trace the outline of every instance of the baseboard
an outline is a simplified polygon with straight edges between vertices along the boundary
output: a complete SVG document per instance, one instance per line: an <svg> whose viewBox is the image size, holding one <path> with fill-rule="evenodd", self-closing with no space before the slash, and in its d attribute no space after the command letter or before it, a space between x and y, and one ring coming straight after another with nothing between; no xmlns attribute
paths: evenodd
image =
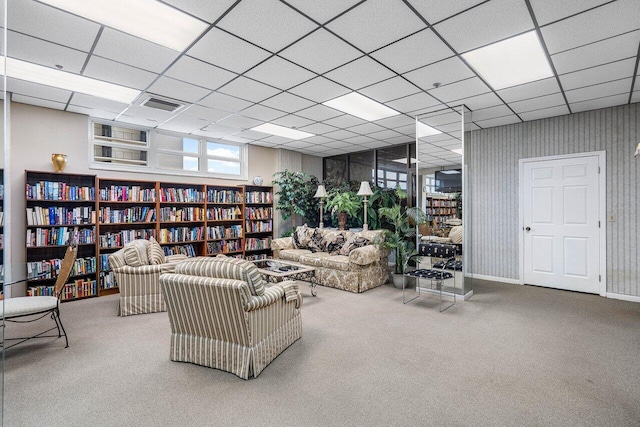
<svg viewBox="0 0 640 427"><path fill-rule="evenodd" d="M520 285L521 284L519 280L517 279L512 279L494 276L483 275L477 274L471 274L467 276L474 279L475 279L491 281L504 283Z"/></svg>
<svg viewBox="0 0 640 427"><path fill-rule="evenodd" d="M605 297L609 298L627 301L633 302L640 303L640 296L626 295L625 294L611 293L607 292Z"/></svg>

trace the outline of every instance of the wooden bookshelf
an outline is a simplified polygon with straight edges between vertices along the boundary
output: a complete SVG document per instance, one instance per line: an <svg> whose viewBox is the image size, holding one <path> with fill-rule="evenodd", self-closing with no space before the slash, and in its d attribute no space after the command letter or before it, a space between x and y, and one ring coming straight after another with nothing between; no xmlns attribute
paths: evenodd
<svg viewBox="0 0 640 427"><path fill-rule="evenodd" d="M271 246L271 242L273 238L273 188L268 186L250 186L248 185L244 187L245 198L244 209L245 238L244 247L244 258L252 260L270 258L272 255Z"/></svg>

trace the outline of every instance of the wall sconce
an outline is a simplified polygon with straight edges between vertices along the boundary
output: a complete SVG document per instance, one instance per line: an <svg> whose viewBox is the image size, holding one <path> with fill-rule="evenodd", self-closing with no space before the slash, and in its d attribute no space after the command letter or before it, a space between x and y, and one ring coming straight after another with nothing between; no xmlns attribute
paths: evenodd
<svg viewBox="0 0 640 427"><path fill-rule="evenodd" d="M321 199L320 200L320 217L319 228L322 229L324 228L323 217L323 213L324 199L327 195L326 190L324 184L319 184L316 192L314 196L312 197Z"/></svg>
<svg viewBox="0 0 640 427"><path fill-rule="evenodd" d="M362 181L360 188L357 194L359 196L364 196L364 217L363 230L366 231L368 230L367 217L367 204L368 202L367 197L373 195L370 185L368 181Z"/></svg>

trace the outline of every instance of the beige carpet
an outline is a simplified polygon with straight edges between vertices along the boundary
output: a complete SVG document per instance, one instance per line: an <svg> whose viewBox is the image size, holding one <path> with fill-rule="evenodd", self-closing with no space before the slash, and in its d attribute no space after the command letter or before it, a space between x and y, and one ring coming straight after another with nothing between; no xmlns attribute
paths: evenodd
<svg viewBox="0 0 640 427"><path fill-rule="evenodd" d="M225 372L169 360L169 327L166 312L117 318L117 295L63 304L62 315L71 346L64 350L64 339L46 340L10 349L5 356L4 426L275 426L544 425L640 426L640 304L607 299L597 296L532 287L477 282L473 298L439 314L435 297L427 297L403 306L401 291L386 285L358 295L318 286L318 298L310 297L308 287L304 287L303 336L254 379L245 381ZM7 325L7 336L16 333L17 325Z"/></svg>

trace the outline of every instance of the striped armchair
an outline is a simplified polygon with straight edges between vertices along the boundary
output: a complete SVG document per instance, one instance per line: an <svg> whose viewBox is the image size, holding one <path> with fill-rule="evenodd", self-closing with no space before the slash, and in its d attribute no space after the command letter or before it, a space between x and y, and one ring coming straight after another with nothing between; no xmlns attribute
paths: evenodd
<svg viewBox="0 0 640 427"><path fill-rule="evenodd" d="M244 380L252 376L257 377L267 365L302 335L301 309L302 298L295 281L287 281L265 288L265 283L254 264L239 258L193 258L177 265L174 273L164 273L159 277L167 306L171 331L170 359L174 361L187 362L231 372Z"/></svg>
<svg viewBox="0 0 640 427"><path fill-rule="evenodd" d="M119 307L119 316L125 316L166 311L166 307L160 286L159 278L162 273L174 271L176 263L189 259L184 255L177 255L165 256L157 242L153 241L161 251L154 253L154 249L150 249L151 243L147 240L135 240L108 257L109 265L113 271L120 292Z"/></svg>

